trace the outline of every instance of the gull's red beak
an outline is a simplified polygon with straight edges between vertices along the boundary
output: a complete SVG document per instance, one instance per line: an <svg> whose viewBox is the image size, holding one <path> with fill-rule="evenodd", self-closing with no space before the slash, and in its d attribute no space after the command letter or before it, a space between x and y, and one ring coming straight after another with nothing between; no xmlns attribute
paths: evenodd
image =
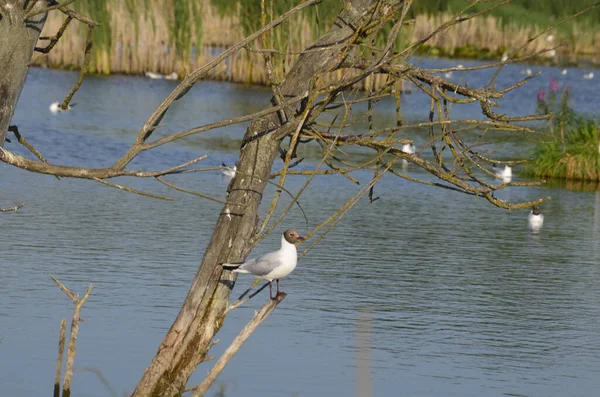
<svg viewBox="0 0 600 397"><path fill-rule="evenodd" d="M299 237L298 235L297 240L303 241L306 239L304 237L300 236Z"/></svg>

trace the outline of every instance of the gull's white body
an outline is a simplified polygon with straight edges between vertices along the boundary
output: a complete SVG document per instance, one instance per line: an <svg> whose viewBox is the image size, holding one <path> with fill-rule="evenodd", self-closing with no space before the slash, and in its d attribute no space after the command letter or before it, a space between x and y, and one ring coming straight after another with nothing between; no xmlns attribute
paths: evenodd
<svg viewBox="0 0 600 397"><path fill-rule="evenodd" d="M270 281L288 276L296 268L297 262L297 252L296 245L288 242L282 235L281 240L281 248L277 251L271 252L257 258L249 260L233 270L234 272L251 274L259 278Z"/></svg>
<svg viewBox="0 0 600 397"><path fill-rule="evenodd" d="M568 71L567 69L563 69L561 72L561 75L567 75Z"/></svg>
<svg viewBox="0 0 600 397"><path fill-rule="evenodd" d="M499 168L495 166L493 168L493 172L499 177L506 183L510 182L512 179L512 169L510 166L506 165L504 169Z"/></svg>
<svg viewBox="0 0 600 397"><path fill-rule="evenodd" d="M414 151L414 146L412 143L408 143L403 145L401 150L406 153L410 154L414 154L415 150Z"/></svg>
<svg viewBox="0 0 600 397"><path fill-rule="evenodd" d="M145 76L151 79L161 79L164 77L161 74L148 71L146 73L145 71Z"/></svg>
<svg viewBox="0 0 600 397"><path fill-rule="evenodd" d="M590 80L594 78L594 74L593 72L589 72L589 73L583 75L583 79Z"/></svg>
<svg viewBox="0 0 600 397"><path fill-rule="evenodd" d="M540 230L542 228L544 220L544 216L541 213L537 215L533 214L533 209L528 216L528 221L529 227L532 231L536 232Z"/></svg>
<svg viewBox="0 0 600 397"><path fill-rule="evenodd" d="M233 178L235 176L237 168L235 164L233 167L230 167L222 163L223 166L228 168L222 170L223 175L229 178Z"/></svg>
<svg viewBox="0 0 600 397"><path fill-rule="evenodd" d="M67 111L71 109L71 106L69 105L66 110L63 110L60 106L60 102L55 102L50 105L49 110L53 113L58 113L63 111Z"/></svg>
<svg viewBox="0 0 600 397"><path fill-rule="evenodd" d="M533 72L532 71L530 68L527 68L523 70L522 69L521 74L524 74L529 76L532 75Z"/></svg>
<svg viewBox="0 0 600 397"><path fill-rule="evenodd" d="M165 75L158 73L147 71L146 73L145 71L145 76L151 79L160 79L173 80L177 80L179 75L175 72L174 72L168 75Z"/></svg>

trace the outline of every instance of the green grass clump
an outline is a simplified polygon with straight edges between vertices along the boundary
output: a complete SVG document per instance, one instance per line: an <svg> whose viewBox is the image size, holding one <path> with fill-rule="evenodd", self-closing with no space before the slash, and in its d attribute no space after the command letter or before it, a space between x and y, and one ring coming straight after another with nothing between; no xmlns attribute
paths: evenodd
<svg viewBox="0 0 600 397"><path fill-rule="evenodd" d="M525 168L527 174L543 178L557 178L571 180L593 181L600 182L600 121L588 119L576 113L568 104L570 93L569 89L558 90L558 82L550 80L550 97L546 100L544 91L538 92L538 113L545 114L550 114L554 116L550 129L552 137L550 141L539 144L534 150L535 160Z"/></svg>

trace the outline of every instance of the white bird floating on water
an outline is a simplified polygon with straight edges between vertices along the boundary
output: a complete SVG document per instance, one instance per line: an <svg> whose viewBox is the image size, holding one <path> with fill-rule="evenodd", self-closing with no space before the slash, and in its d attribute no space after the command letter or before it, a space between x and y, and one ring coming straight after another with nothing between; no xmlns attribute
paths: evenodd
<svg viewBox="0 0 600 397"><path fill-rule="evenodd" d="M521 74L524 74L529 76L532 75L532 70L529 68L527 68L523 70L522 69Z"/></svg>
<svg viewBox="0 0 600 397"><path fill-rule="evenodd" d="M563 69L561 72L561 75L567 75L568 72L567 69Z"/></svg>
<svg viewBox="0 0 600 397"><path fill-rule="evenodd" d="M502 179L504 183L507 183L511 182L512 178L512 168L506 164L504 169L498 168L497 164L493 164L493 171L495 175Z"/></svg>
<svg viewBox="0 0 600 397"><path fill-rule="evenodd" d="M508 60L508 56L507 53L504 53L501 59L501 62L506 62Z"/></svg>
<svg viewBox="0 0 600 397"><path fill-rule="evenodd" d="M49 110L53 113L57 113L65 111L71 110L72 106L71 105L67 105L67 109L62 109L60 105L62 104L59 102L54 102L49 106Z"/></svg>
<svg viewBox="0 0 600 397"><path fill-rule="evenodd" d="M452 71L449 71L444 73L444 77L448 79L452 77L453 73Z"/></svg>
<svg viewBox="0 0 600 397"><path fill-rule="evenodd" d="M224 176L229 177L227 178L232 178L235 176L237 168L235 164L233 167L228 166L224 163L222 161L222 166L225 167L222 172Z"/></svg>
<svg viewBox="0 0 600 397"><path fill-rule="evenodd" d="M145 76L150 78L151 79L160 79L173 80L177 80L179 75L175 72L174 72L168 75L161 75L163 74L148 71L146 73L145 71Z"/></svg>
<svg viewBox="0 0 600 397"><path fill-rule="evenodd" d="M538 206L534 206L529 214L528 219L528 223L529 227L533 232L537 232L542 228L544 220L544 216L542 215L540 211Z"/></svg>
<svg viewBox="0 0 600 397"><path fill-rule="evenodd" d="M403 145L401 151L410 154L414 154L415 152L415 148L413 143L412 142Z"/></svg>
<svg viewBox="0 0 600 397"><path fill-rule="evenodd" d="M588 72L590 73L587 73L583 75L583 79L590 80L594 78L594 73L592 72Z"/></svg>
<svg viewBox="0 0 600 397"><path fill-rule="evenodd" d="M465 67L461 64L459 64L455 67L458 69L462 69Z"/></svg>
<svg viewBox="0 0 600 397"><path fill-rule="evenodd" d="M294 230L289 229L284 232L281 238L281 248L277 251L271 252L259 257L240 264L230 263L226 263L222 264L224 269L239 273L247 273L269 282L270 294L270 299L275 299L280 292L279 283L279 279L283 278L290 274L295 268L297 264L297 251L295 243L305 239ZM272 295L272 281L276 279L276 296Z"/></svg>

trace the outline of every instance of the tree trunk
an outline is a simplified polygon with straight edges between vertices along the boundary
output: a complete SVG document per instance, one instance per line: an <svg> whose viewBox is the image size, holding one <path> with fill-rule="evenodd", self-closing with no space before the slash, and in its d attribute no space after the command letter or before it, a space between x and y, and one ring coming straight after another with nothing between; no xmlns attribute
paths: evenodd
<svg viewBox="0 0 600 397"><path fill-rule="evenodd" d="M24 85L34 48L46 20L47 13L38 14L25 21L25 11L31 0L0 0L0 71L0 128L0 148L4 144L8 127L12 119L17 102ZM40 10L48 6L47 0L38 0L33 9Z"/></svg>
<svg viewBox="0 0 600 397"><path fill-rule="evenodd" d="M273 114L254 121L246 132L237 167L238 172L229 185L228 203L242 203L246 206L226 205L221 214L228 208L231 213L231 219L223 215L219 218L197 274L179 314L160 346L152 362L145 372L133 394L137 397L146 396L167 397L181 395L189 377L206 356L212 339L223 323L230 293L235 281L234 273L224 273L219 263L244 260L249 253L249 242L253 235L256 224L259 204L282 138L294 131L294 126L289 123L283 126L277 115ZM309 88L314 75L340 62L342 48L339 44L350 40L355 32L353 27L360 26L363 18L367 18L366 12L375 0L352 0L345 4L333 27L310 48L324 50L305 53L300 56L279 88L283 97L303 95Z"/></svg>

